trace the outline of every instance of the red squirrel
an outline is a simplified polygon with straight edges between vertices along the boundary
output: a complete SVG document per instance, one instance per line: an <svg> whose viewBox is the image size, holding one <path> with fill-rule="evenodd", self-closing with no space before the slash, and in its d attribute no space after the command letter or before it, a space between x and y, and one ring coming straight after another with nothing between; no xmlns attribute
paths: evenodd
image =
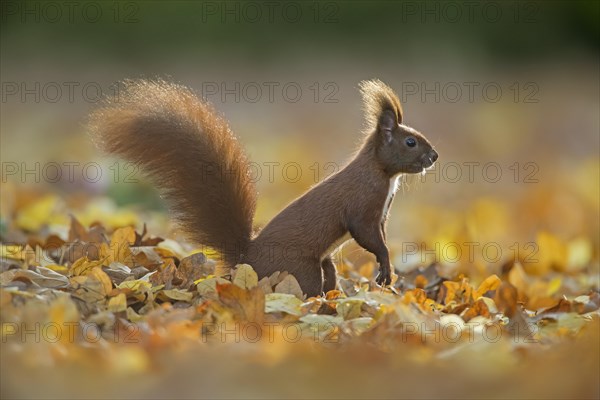
<svg viewBox="0 0 600 400"><path fill-rule="evenodd" d="M258 232L252 228L257 194L245 153L224 119L208 104L186 87L160 80L126 80L118 98L107 100L106 104L91 115L89 128L94 141L104 150L138 164L157 186L184 232L195 242L217 249L222 254L225 265L233 268L238 263L249 263L261 278L278 271L287 271L295 276L306 296L317 296L336 287L336 270L330 252L349 235L362 247L375 255L379 266L378 285L390 285L392 268L385 239L386 222L400 174L420 173L434 164L439 156L426 138L414 129L402 124L403 115L400 102L393 90L379 80L362 81L360 85L367 124L367 131L360 147L352 159L339 171L316 185L291 203Z"/></svg>

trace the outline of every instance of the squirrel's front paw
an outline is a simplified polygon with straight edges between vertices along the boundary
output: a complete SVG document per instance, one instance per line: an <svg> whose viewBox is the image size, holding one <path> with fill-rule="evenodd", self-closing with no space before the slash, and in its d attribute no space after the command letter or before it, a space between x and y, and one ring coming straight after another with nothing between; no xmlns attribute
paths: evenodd
<svg viewBox="0 0 600 400"><path fill-rule="evenodd" d="M387 266L387 268L383 267L380 267L378 277L377 275L376 280L377 284L382 285L380 286L386 285L390 285L391 283L391 266Z"/></svg>

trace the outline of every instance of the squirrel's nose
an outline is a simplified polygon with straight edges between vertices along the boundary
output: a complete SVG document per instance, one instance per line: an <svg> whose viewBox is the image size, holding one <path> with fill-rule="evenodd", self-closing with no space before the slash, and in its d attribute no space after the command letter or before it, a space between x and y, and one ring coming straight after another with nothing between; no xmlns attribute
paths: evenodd
<svg viewBox="0 0 600 400"><path fill-rule="evenodd" d="M438 158L438 153L434 150L432 149L429 153L429 157L434 163Z"/></svg>

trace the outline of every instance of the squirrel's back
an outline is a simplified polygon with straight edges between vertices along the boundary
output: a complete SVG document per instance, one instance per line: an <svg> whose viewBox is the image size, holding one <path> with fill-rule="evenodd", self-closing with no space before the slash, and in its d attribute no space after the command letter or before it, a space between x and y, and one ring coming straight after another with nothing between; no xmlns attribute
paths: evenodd
<svg viewBox="0 0 600 400"><path fill-rule="evenodd" d="M248 160L237 139L232 133L226 121L217 114L210 105L200 99L186 87L160 80L136 80L124 82L124 88L114 97L107 100L104 106L92 114L89 125L92 136L97 145L106 151L135 163L154 181L169 204L174 216L188 236L195 241L218 249L229 264L235 264L250 242L252 234L252 222L256 204L256 190L248 174Z"/></svg>

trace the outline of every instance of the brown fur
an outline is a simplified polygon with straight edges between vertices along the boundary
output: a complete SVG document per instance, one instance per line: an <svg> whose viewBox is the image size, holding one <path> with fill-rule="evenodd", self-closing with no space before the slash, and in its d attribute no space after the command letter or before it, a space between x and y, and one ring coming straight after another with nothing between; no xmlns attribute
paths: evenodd
<svg viewBox="0 0 600 400"><path fill-rule="evenodd" d="M363 99L363 105L367 127L369 133L376 128L383 110L393 110L399 123L402 123L403 113L400 101L392 89L379 80L375 79L376 80L362 81L359 86Z"/></svg>
<svg viewBox="0 0 600 400"><path fill-rule="evenodd" d="M312 296L335 288L335 268L328 252L333 244L348 233L365 249L375 254L380 267L379 284L390 284L391 266L385 239L385 223L391 198L390 182L397 174L419 172L435 163L438 155L423 136L411 128L401 125L402 111L399 100L392 90L380 81L369 81L361 83L369 132L357 154L343 169L317 185L290 204L266 225L256 237L251 237L253 215L255 207L255 190L247 175L247 162L243 152L224 121L186 88L161 81L137 81L127 83L125 94L119 103L109 104L92 115L93 135L104 149L140 164L162 189L185 230L198 242L212 246L222 251L229 266L242 262L250 263L261 277L284 270L294 275L307 295ZM201 172L207 163L241 173L200 179ZM409 147L405 141L410 136L416 140L417 146Z"/></svg>
<svg viewBox="0 0 600 400"><path fill-rule="evenodd" d="M256 191L253 183L249 178L247 160L243 150L227 124L207 103L203 102L188 89L182 86L160 80L153 81L137 80L124 82L124 90L91 115L89 127L94 140L102 149L138 164L153 180L170 206L175 218L188 236L197 242L220 250L228 263L235 264L249 242L252 234L252 224L256 201Z"/></svg>

